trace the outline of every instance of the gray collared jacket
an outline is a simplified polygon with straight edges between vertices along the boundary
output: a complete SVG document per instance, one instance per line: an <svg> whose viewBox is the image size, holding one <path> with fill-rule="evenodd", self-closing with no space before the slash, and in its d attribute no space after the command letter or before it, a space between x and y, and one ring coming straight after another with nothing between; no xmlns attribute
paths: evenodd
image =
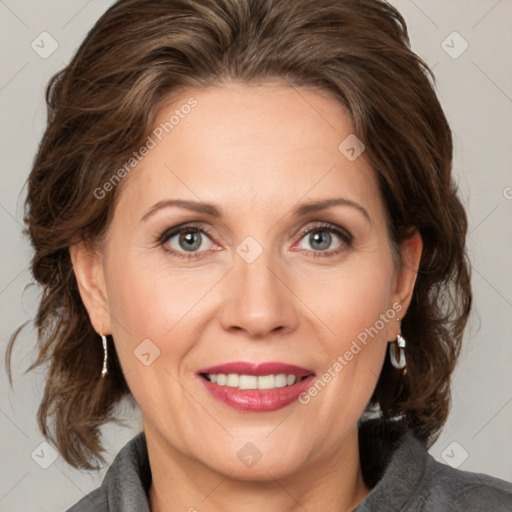
<svg viewBox="0 0 512 512"><path fill-rule="evenodd" d="M352 512L444 512L453 511L476 512L512 512L512 483L483 474L464 471L436 461L428 452L423 443L404 427L386 426L382 428L383 423L370 420L359 427L359 440L362 471L365 480L372 490ZM148 495L151 482L151 475L145 437L143 431L125 445L116 457L106 474L101 486L74 505L66 512L150 512Z"/></svg>

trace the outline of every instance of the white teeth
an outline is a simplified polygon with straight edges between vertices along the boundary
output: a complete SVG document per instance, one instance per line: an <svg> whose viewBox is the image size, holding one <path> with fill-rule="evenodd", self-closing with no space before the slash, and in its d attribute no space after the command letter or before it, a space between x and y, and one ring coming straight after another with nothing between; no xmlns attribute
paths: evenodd
<svg viewBox="0 0 512 512"><path fill-rule="evenodd" d="M257 376L247 375L240 375L239 378L239 389L258 389L258 378Z"/></svg>
<svg viewBox="0 0 512 512"><path fill-rule="evenodd" d="M216 383L217 385L233 387L241 389L260 389L265 390L284 387L292 385L306 377L298 378L292 374L283 374L258 376L250 375L228 374L206 374L208 379L213 383Z"/></svg>
<svg viewBox="0 0 512 512"><path fill-rule="evenodd" d="M287 378L286 374L277 374L275 378L275 386L278 388L285 387L287 384Z"/></svg>
<svg viewBox="0 0 512 512"><path fill-rule="evenodd" d="M256 378L258 379L257 385L257 389L273 389L275 386L275 379L274 375L268 375L264 376L260 376Z"/></svg>
<svg viewBox="0 0 512 512"><path fill-rule="evenodd" d="M225 385L231 387L238 387L239 383L239 376L236 374L228 374L227 376Z"/></svg>

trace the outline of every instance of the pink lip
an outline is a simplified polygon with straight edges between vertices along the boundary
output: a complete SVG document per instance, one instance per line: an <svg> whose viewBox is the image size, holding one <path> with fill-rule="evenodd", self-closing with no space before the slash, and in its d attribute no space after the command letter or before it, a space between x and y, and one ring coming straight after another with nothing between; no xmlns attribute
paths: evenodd
<svg viewBox="0 0 512 512"><path fill-rule="evenodd" d="M314 375L310 375L294 385L268 390L241 390L232 387L219 385L213 383L202 377L200 379L207 390L213 397L231 407L242 411L253 412L265 412L278 410L292 403L297 400L300 394L307 391L315 377Z"/></svg>
<svg viewBox="0 0 512 512"><path fill-rule="evenodd" d="M228 374L232 373L256 376L282 374L292 374L298 377L306 377L302 380L290 386L268 390L242 390L228 386L219 385L211 382L201 376L200 380L211 395L218 400L233 408L243 411L261 412L278 410L294 402L300 394L308 389L315 378L314 371L298 366L275 362L261 363L232 362L226 364L200 369L197 374Z"/></svg>
<svg viewBox="0 0 512 512"><path fill-rule="evenodd" d="M314 374L313 370L308 369L294 365L276 362L257 363L241 362L233 362L197 370L199 373L220 374L218 373L227 374L233 373L238 374L260 376L265 375L278 374L282 373L287 375L292 374L298 377L305 377L309 375Z"/></svg>

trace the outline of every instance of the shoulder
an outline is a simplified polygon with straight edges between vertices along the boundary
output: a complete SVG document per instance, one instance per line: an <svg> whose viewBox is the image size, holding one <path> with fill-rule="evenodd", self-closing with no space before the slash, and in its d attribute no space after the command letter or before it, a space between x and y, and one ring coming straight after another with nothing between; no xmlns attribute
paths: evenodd
<svg viewBox="0 0 512 512"><path fill-rule="evenodd" d="M363 475L371 491L354 511L361 512L439 512L453 512L457 511L472 512L490 511L495 512L512 512L512 483L481 473L475 473L454 468L435 459L428 451L425 444L403 425L380 420L360 426L360 451Z"/></svg>
<svg viewBox="0 0 512 512"><path fill-rule="evenodd" d="M75 504L65 512L105 512L109 510L108 508L107 495L105 491L101 486L99 488L86 495Z"/></svg>
<svg viewBox="0 0 512 512"><path fill-rule="evenodd" d="M425 511L444 510L463 510L467 512L474 511L491 510L496 512L503 511L511 512L512 508L512 483L486 474L459 470L435 460L430 454L427 463L427 472L431 477L428 487L428 492L425 497Z"/></svg>
<svg viewBox="0 0 512 512"><path fill-rule="evenodd" d="M120 511L127 512L149 512L148 492L151 481L151 476L146 444L145 435L141 432L133 438L120 450L108 470L100 487L87 495L65 512L116 512Z"/></svg>

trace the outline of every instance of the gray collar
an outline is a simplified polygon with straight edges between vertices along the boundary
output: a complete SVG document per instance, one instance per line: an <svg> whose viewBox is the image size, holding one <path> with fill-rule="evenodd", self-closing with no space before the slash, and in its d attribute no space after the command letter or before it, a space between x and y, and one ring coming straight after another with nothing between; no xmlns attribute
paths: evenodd
<svg viewBox="0 0 512 512"><path fill-rule="evenodd" d="M419 498L417 491L425 482L429 457L433 459L428 453L423 443L400 424L391 425L372 420L359 425L359 441L363 474L365 480L372 490L353 512L368 512L378 510L382 512L394 512L401 509L406 505ZM118 454L107 472L100 489L92 501L99 504L106 501L110 512L150 512L148 495L151 482L151 474L144 431L127 443Z"/></svg>

